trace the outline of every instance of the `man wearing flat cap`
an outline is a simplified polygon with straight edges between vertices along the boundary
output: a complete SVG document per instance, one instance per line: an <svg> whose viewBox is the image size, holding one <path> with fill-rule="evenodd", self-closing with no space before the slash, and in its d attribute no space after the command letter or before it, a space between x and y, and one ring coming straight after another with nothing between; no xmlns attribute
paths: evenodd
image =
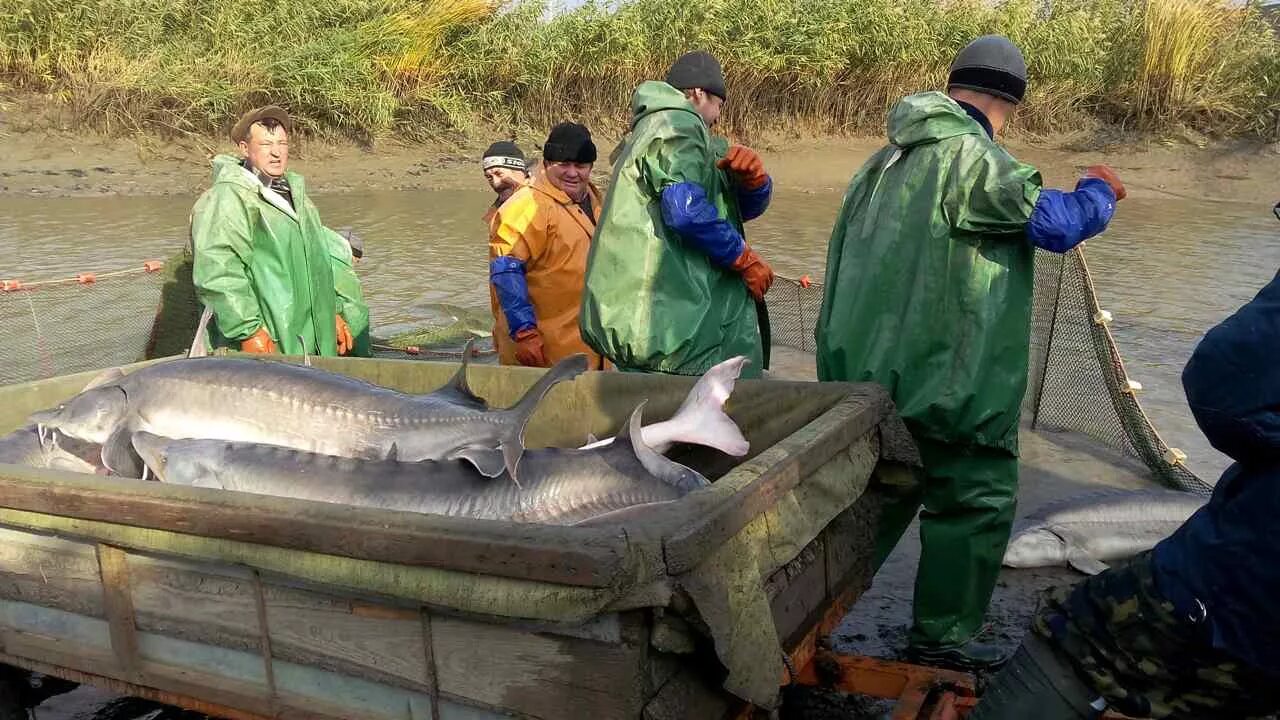
<svg viewBox="0 0 1280 720"><path fill-rule="evenodd" d="M681 55L663 81L643 82L633 94L631 132L619 155L589 262L580 320L585 341L624 370L698 376L723 360L740 355L750 358L743 377L760 377L765 358L757 306L772 283L773 271L744 240L743 223L763 214L771 197L772 182L755 151L712 135L727 93L720 63L705 51Z"/></svg>
<svg viewBox="0 0 1280 720"><path fill-rule="evenodd" d="M601 206L600 193L589 178L598 154L587 127L566 121L553 127L542 149L542 171L536 180L520 187L499 207L490 227L490 275L496 328L494 338L502 364L546 367L576 353L587 353L592 369L603 369L603 359L582 341L579 331L579 312L588 254Z"/></svg>
<svg viewBox="0 0 1280 720"><path fill-rule="evenodd" d="M214 320L209 331L210 345L248 352L325 355L349 354L357 337L367 335L368 313L352 268L354 259L351 242L322 225L317 209L309 199L303 177L287 170L291 119L281 107L267 106L246 112L231 130L231 140L238 145L241 157L220 154L213 159L213 184L197 201L192 215L193 278L199 300L212 311Z"/></svg>
<svg viewBox="0 0 1280 720"><path fill-rule="evenodd" d="M883 562L919 510L922 547L914 595L914 620L907 654L918 662L975 669L994 666L1004 659L994 646L978 639L1011 529L1017 488L1019 412L1027 380L1035 248L1062 253L1104 230L1126 190L1105 165L1088 168L1072 193L1044 188L1038 170L1015 159L994 140L1027 90L1026 66L1020 51L1004 37L984 36L962 49L951 67L947 93L927 92L905 97L888 117L888 145L870 158L850 183L830 240L824 298L816 329L818 376L823 381L877 382L887 389L920 447L926 477L918 488L885 507L880 524L876 561Z"/></svg>

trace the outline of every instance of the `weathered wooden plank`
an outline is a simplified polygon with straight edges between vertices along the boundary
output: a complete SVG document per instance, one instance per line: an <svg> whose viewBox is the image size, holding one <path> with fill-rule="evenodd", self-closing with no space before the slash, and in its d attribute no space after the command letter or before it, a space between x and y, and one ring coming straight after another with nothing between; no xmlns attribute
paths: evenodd
<svg viewBox="0 0 1280 720"><path fill-rule="evenodd" d="M643 720L683 720L687 718L696 718L714 720L727 717L731 704L731 699L725 692L714 686L701 674L693 669L686 668L668 680L643 709Z"/></svg>
<svg viewBox="0 0 1280 720"><path fill-rule="evenodd" d="M817 609L822 606L827 597L827 571L824 544L820 538L809 545L800 556L808 562L801 563L794 571L789 567L776 571L775 576L781 575L776 584L779 590L770 602L774 624L779 638L786 639L803 629L803 623Z"/></svg>
<svg viewBox="0 0 1280 720"><path fill-rule="evenodd" d="M103 617L101 584L95 547L91 544L0 527L0 598L52 607L88 616Z"/></svg>
<svg viewBox="0 0 1280 720"><path fill-rule="evenodd" d="M249 651L258 650L261 639L255 604L252 571L228 565L191 562L132 553L129 557L132 582L132 600L136 615L136 624L140 630L190 641Z"/></svg>
<svg viewBox="0 0 1280 720"><path fill-rule="evenodd" d="M682 509L681 523L665 537L664 548L668 572L673 574L691 571L712 549L721 545L799 484L806 477L859 438L872 434L887 410L883 390L858 384L845 399L795 434L754 459L734 473L760 469L759 474L731 496L719 497L712 493L700 498L690 497L686 500L700 500Z"/></svg>
<svg viewBox="0 0 1280 720"><path fill-rule="evenodd" d="M109 627L112 648L119 666L127 679L141 681L139 662L140 661L137 632L131 595L129 571L127 554L119 548L99 544L97 551L102 583L104 610Z"/></svg>
<svg viewBox="0 0 1280 720"><path fill-rule="evenodd" d="M514 711L538 718L599 720L634 719L640 714L648 671L643 662L643 649L628 645L612 645L577 639L517 632L504 627L432 615L431 632L440 693Z"/></svg>
<svg viewBox="0 0 1280 720"><path fill-rule="evenodd" d="M542 526L400 512L154 483L130 482L6 465L0 472L0 504L11 509L166 530L361 559L444 568L484 574L587 587L607 587L625 565L628 541L618 529Z"/></svg>
<svg viewBox="0 0 1280 720"><path fill-rule="evenodd" d="M429 692L431 688L428 675L421 618L415 615L404 617L373 617L353 613L350 600L268 584L263 587L264 600L273 656L279 659L328 671Z"/></svg>

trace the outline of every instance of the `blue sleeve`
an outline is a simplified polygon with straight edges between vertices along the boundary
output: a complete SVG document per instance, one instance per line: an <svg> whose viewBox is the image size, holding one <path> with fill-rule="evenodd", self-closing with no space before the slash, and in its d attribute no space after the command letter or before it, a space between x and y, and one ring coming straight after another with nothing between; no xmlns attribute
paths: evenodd
<svg viewBox="0 0 1280 720"><path fill-rule="evenodd" d="M709 200L704 189L696 183L684 182L670 185L663 190L661 197L662 218L665 224L691 245L707 255L716 264L723 267L731 265L742 253L745 243L740 233L726 220L720 217L716 207Z"/></svg>
<svg viewBox="0 0 1280 720"><path fill-rule="evenodd" d="M520 330L536 327L536 318L529 295L525 273L525 262L509 255L503 255L492 260L490 266L490 280L494 287L501 307L506 318L510 335L513 339Z"/></svg>
<svg viewBox="0 0 1280 720"><path fill-rule="evenodd" d="M770 177L763 186L754 190L747 190L737 185L736 194L740 213L744 222L754 220L763 214L770 203L772 187L772 180Z"/></svg>
<svg viewBox="0 0 1280 720"><path fill-rule="evenodd" d="M1074 192L1066 192L1050 189L1043 190L1035 206L1027 227L1027 238L1038 247L1052 252L1063 253L1068 252L1080 243L1102 232L1106 228L1114 213L1116 199L1111 187L1103 180L1096 178L1086 178L1079 181Z"/></svg>

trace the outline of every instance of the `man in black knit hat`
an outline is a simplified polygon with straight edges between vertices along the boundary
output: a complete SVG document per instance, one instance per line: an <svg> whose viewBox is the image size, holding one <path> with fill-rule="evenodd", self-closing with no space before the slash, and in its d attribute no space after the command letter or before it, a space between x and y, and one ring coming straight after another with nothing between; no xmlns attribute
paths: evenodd
<svg viewBox="0 0 1280 720"><path fill-rule="evenodd" d="M767 356L757 309L774 278L771 268L745 241L743 223L761 215L768 206L773 185L757 153L743 145L732 145L709 131L719 120L727 92L720 64L707 52L695 51L679 57L664 80L641 83L633 95L631 132L618 158L588 267L582 310L582 335L587 343L627 371L699 375L726 359L742 354L750 360L743 377L759 377Z"/></svg>
<svg viewBox="0 0 1280 720"><path fill-rule="evenodd" d="M1027 71L1022 54L1006 37L984 36L964 47L953 62L946 91L911 94L895 105L888 118L888 145L868 160L850 184L830 240L823 303L816 329L820 381L875 382L886 387L920 447L926 477L920 486L885 507L878 532L877 562L882 562L919 512L921 544L907 657L929 664L988 669L1005 659L997 647L978 638L1014 518L1017 487L1019 413L1027 379L1035 248L1064 253L1106 227L1125 188L1105 165L1088 168L1072 193L1044 188L1039 171L1013 158L995 139L1027 91Z"/></svg>

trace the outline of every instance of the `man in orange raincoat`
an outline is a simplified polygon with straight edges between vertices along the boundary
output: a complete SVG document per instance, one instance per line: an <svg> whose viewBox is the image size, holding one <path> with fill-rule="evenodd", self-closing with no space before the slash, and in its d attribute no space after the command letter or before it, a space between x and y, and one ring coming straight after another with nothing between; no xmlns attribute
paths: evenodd
<svg viewBox="0 0 1280 720"><path fill-rule="evenodd" d="M518 189L499 209L490 226L490 272L496 328L494 338L502 364L546 367L576 353L587 353L592 368L603 369L604 359L585 344L579 333L579 313L590 243L601 208L601 195L589 178L598 153L585 126L567 122L555 125L543 147L543 171L535 181Z"/></svg>

